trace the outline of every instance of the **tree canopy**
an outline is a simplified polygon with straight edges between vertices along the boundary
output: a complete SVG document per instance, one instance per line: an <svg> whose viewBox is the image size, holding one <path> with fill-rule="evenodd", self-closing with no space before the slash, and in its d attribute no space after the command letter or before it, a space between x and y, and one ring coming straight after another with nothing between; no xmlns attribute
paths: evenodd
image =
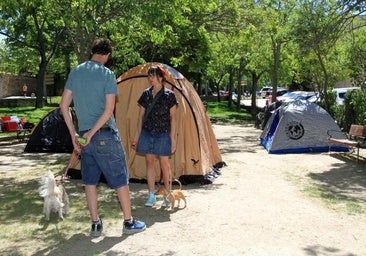
<svg viewBox="0 0 366 256"><path fill-rule="evenodd" d="M163 62L176 68L200 88L225 88L239 92L243 89L255 93L260 86L268 85L319 91L324 93L338 80L347 77L353 78L355 83L364 86L366 81L364 56L366 51L364 31L366 3L362 1L334 0L302 0L298 1L264 0L253 1L247 0L174 0L170 1L126 0L107 0L103 1L89 0L16 0L10 1L0 0L0 34L5 36L0 49L1 71L17 74L29 69L38 78L37 95L37 107L42 106L45 93L44 77L46 73L61 73L66 77L71 68L89 58L91 43L97 37L109 38L113 44L114 50L109 67L119 75L137 64L153 61ZM248 83L245 88L240 87L240 81L243 76L247 77ZM255 97L252 98L255 107Z"/></svg>

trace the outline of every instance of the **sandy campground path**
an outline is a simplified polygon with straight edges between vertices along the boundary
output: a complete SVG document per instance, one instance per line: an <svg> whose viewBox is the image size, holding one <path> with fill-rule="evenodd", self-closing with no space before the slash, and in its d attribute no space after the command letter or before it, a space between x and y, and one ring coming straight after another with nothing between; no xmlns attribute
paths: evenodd
<svg viewBox="0 0 366 256"><path fill-rule="evenodd" d="M183 187L188 203L187 208L171 212L156 208L141 208L137 214L146 221L148 227L146 231L132 236L120 236L120 225L109 225L105 222L105 231L102 237L94 239L89 238L86 230L81 230L79 234L74 234L56 248L47 248L32 255L150 255L182 256L191 255L223 255L227 256L246 255L292 255L304 255L317 256L324 255L341 256L366 255L366 214L349 215L345 212L327 208L319 199L307 196L303 190L311 182L319 183L343 197L355 198L364 205L366 201L366 176L364 163L347 162L340 156L326 153L318 154L292 154L276 155L268 154L257 141L261 131L250 126L213 124L214 130L219 143L223 159L229 165L222 169L222 175L211 185L202 186L191 184ZM0 174L7 167L19 168L25 166L42 168L45 163L29 154L20 153L24 147L20 145L1 147L1 155ZM145 184L132 183L130 187L133 204L144 204L144 199L141 192L145 190ZM50 162L66 157L56 154L48 157Z"/></svg>

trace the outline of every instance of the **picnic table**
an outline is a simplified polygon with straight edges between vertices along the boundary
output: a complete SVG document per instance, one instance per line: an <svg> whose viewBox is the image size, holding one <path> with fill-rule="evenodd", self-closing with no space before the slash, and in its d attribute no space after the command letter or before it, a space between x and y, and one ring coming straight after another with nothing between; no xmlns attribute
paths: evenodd
<svg viewBox="0 0 366 256"><path fill-rule="evenodd" d="M5 133L10 134L14 134L17 136L4 136L0 138L0 141L16 139L21 142L25 140L25 138L29 137L30 134L34 126L33 124L27 122L25 118L20 119L16 116L2 116L0 122L0 134L4 134Z"/></svg>

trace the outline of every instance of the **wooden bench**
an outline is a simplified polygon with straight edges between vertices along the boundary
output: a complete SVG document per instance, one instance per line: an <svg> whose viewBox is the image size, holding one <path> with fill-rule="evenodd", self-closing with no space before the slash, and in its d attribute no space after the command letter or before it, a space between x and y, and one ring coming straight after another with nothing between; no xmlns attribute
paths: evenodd
<svg viewBox="0 0 366 256"><path fill-rule="evenodd" d="M25 139L25 138L29 137L30 133L31 133L32 129L19 129L15 131L0 131L0 133L16 133L16 137L2 137L1 136L0 141L5 141L10 140L15 138L18 139L19 142L23 142Z"/></svg>
<svg viewBox="0 0 366 256"><path fill-rule="evenodd" d="M33 129L21 129L17 130L17 137L18 141L22 142L26 140L25 139L29 137L32 130Z"/></svg>
<svg viewBox="0 0 366 256"><path fill-rule="evenodd" d="M327 131L328 137L329 135L328 140L334 143L340 144L351 147L352 148L357 148L357 160L359 157L359 149L363 146L365 146L366 138L366 126L352 124L350 128L349 133L346 135L346 139L339 139L332 137L332 132L336 132L338 131L331 130Z"/></svg>

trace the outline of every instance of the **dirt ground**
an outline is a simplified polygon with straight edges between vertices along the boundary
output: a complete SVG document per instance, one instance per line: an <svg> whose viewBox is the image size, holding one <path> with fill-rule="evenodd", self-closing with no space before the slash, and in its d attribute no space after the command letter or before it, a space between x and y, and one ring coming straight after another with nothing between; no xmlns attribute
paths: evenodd
<svg viewBox="0 0 366 256"><path fill-rule="evenodd" d="M180 256L193 255L223 255L227 256L246 255L308 255L312 256L327 255L341 256L366 255L366 213L349 214L343 207L329 207L318 197L312 197L305 190L312 184L320 184L323 188L344 199L351 199L365 206L366 202L366 180L365 161L351 161L340 154L319 153L315 154L289 154L277 155L269 154L259 143L258 139L261 132L251 126L214 124L214 129L221 151L223 159L228 165L222 169L222 174L210 185L191 184L183 187L188 202L186 208L173 211L162 210L158 207L152 208L138 207L134 213L147 223L147 231L130 236L121 235L121 226L109 223L104 223L105 232L101 238L90 238L85 230L75 234L55 248L49 248L30 255L150 255ZM43 157L22 153L22 143L14 146L1 146L0 174L11 167L15 170L23 166L34 168L63 159L67 160L68 156L57 154L47 156L47 160ZM146 184L133 183L130 186L133 205L144 205Z"/></svg>

